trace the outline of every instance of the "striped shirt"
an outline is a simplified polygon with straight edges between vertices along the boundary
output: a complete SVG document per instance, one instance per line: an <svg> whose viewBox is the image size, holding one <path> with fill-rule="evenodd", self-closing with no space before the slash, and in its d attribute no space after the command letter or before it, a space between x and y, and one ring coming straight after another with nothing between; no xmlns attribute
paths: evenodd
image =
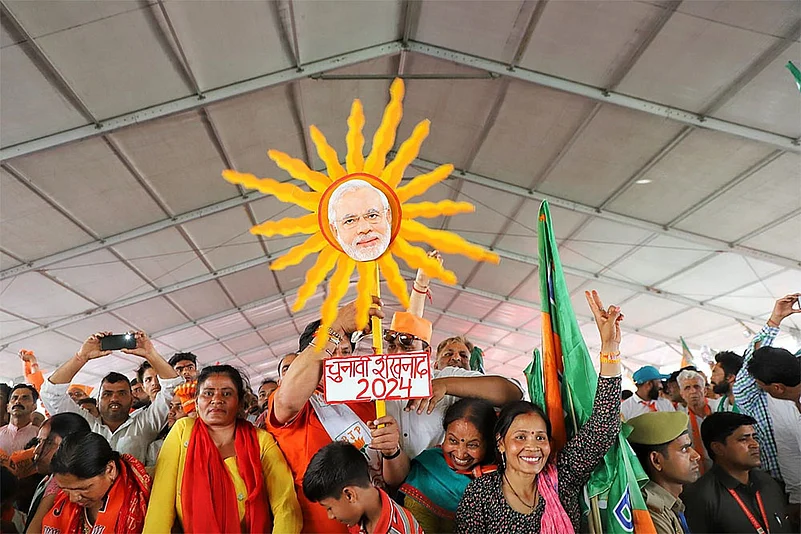
<svg viewBox="0 0 801 534"><path fill-rule="evenodd" d="M410 512L392 500L387 493L380 489L376 488L380 492L382 505L381 515L372 533L368 533L363 523L358 523L348 528L349 534L424 534L424 532L416 520Z"/></svg>
<svg viewBox="0 0 801 534"><path fill-rule="evenodd" d="M766 325L762 329L754 338L745 352L743 365L736 377L733 387L736 405L742 413L753 417L757 422L756 430L760 445L761 468L775 478L781 480L781 473L779 468L778 453L774 435L773 421L768 408L768 394L761 390L747 368L758 343L760 347L771 346L779 333L779 329Z"/></svg>

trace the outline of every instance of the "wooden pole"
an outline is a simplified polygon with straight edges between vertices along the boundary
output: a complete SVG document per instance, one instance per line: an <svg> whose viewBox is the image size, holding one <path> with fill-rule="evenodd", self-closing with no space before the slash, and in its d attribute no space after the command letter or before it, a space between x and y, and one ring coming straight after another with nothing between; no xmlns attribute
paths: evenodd
<svg viewBox="0 0 801 534"><path fill-rule="evenodd" d="M383 331L380 317L371 317L371 327L373 339L373 346L377 354L383 354ZM380 298L380 276L379 267L377 261L373 262L375 269L375 295ZM376 411L376 417L380 418L386 415L385 401L381 400L377 400L375 403Z"/></svg>

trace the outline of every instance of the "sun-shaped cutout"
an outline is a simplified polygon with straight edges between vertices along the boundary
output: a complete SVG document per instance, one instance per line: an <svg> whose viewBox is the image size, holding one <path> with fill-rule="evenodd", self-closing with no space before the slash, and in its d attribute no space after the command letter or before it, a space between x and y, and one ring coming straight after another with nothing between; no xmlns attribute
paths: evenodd
<svg viewBox="0 0 801 534"><path fill-rule="evenodd" d="M410 199L421 195L450 175L454 168L451 164L442 165L428 173L417 176L404 186L400 186L405 171L418 155L422 143L429 134L430 121L425 120L416 125L410 137L402 143L394 159L387 164L385 159L395 142L396 132L402 116L403 80L395 79L390 88L390 99L374 137L370 154L363 157L365 119L361 102L354 99L348 120L347 153L344 167L321 131L312 124L310 133L320 158L326 165L327 175L310 169L303 161L276 150L269 150L268 155L279 167L307 185L311 192L294 185L226 169L222 174L227 181L274 196L282 202L293 203L309 211L308 215L265 222L251 228L251 233L265 236L305 234L310 237L271 263L271 270L281 270L300 263L311 254L318 254L315 264L306 274L304 284L299 288L293 311L299 311L333 269L328 294L322 305L322 326L325 330L335 320L339 303L347 291L354 270L358 270L357 297L357 321L359 328L365 328L377 281L375 269L379 268L390 289L405 309L409 302L408 288L393 255L400 256L411 269L421 268L429 276L450 284L456 284L456 275L411 242L425 243L446 254L460 254L476 261L500 262L497 255L465 240L455 233L433 229L415 220L419 217L431 218L475 211L471 203L450 201L408 203ZM333 223L328 220L329 201L338 186L351 180L364 180L385 196L391 213L391 235L388 247L375 261L358 261L346 253L334 234Z"/></svg>

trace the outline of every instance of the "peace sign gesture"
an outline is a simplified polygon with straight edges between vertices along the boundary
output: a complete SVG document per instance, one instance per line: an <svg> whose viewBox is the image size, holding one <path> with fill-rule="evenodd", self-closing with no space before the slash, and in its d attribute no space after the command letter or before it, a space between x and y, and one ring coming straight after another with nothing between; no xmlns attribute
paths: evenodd
<svg viewBox="0 0 801 534"><path fill-rule="evenodd" d="M612 305L605 309L597 292L594 290L591 293L585 290L585 295L596 322L600 335L602 343L602 347L601 351L606 353L618 351L621 338L620 323L624 317L619 307Z"/></svg>

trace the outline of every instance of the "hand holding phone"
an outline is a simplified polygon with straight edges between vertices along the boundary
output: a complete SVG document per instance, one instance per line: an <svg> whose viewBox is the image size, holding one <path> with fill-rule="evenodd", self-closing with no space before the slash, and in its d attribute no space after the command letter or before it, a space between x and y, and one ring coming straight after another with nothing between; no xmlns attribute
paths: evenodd
<svg viewBox="0 0 801 534"><path fill-rule="evenodd" d="M106 336L112 335L111 332L98 332L88 337L76 354L76 356L86 361L102 357L111 353L111 350L105 350L101 347L102 339Z"/></svg>
<svg viewBox="0 0 801 534"><path fill-rule="evenodd" d="M777 328L785 318L793 314L801 313L801 293L792 293L781 298L776 301L773 311L768 321L768 324Z"/></svg>
<svg viewBox="0 0 801 534"><path fill-rule="evenodd" d="M126 334L107 335L100 338L101 350L106 351L125 349L131 349L136 348L137 342L133 333L124 333Z"/></svg>
<svg viewBox="0 0 801 534"><path fill-rule="evenodd" d="M132 340L132 345L121 349L126 354L140 357L149 360L153 357L160 357L146 333L139 331L129 333L131 334Z"/></svg>

